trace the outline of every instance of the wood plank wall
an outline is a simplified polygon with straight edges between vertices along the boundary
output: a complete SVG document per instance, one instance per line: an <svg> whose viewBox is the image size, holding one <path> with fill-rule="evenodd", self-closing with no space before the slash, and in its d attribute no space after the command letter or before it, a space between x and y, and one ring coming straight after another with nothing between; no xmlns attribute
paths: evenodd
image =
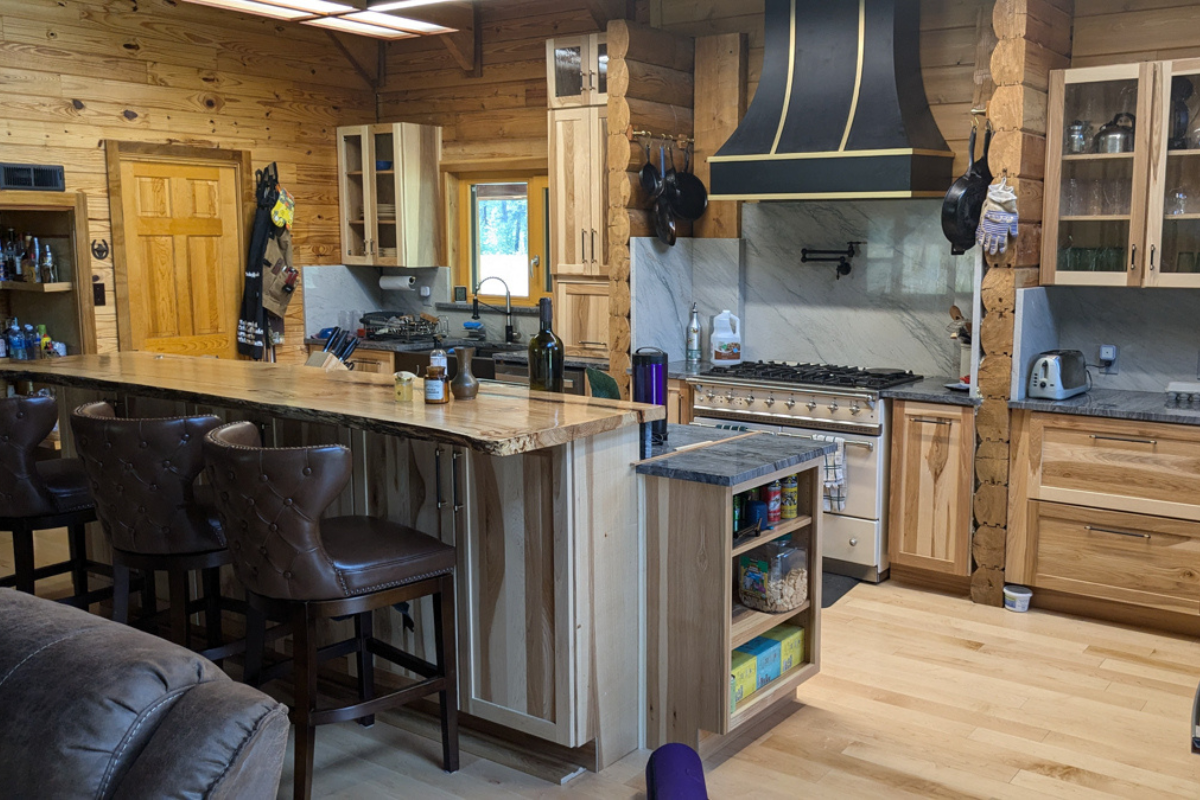
<svg viewBox="0 0 1200 800"><path fill-rule="evenodd" d="M64 164L68 191L84 191L88 197L91 239L112 241L103 142L109 139L249 150L256 170L276 160L283 184L297 197L297 221L294 232L297 265L338 263L338 244L335 127L374 119L374 95L321 30L167 0L0 0L0 83L5 99L0 121L0 161ZM95 310L100 353L118 349L112 259L92 263L94 271L106 285L108 304ZM290 361L302 355L302 300L298 296L289 310L287 347L279 354ZM346 40L356 50L367 40Z"/></svg>
<svg viewBox="0 0 1200 800"><path fill-rule="evenodd" d="M921 0L921 58L926 90L932 111L946 140L956 155L954 174L960 174L966 170L966 153L970 124L969 112L973 100L976 45L984 0ZM749 38L748 96L752 99L761 76L764 50L764 0L651 0L650 12L652 25L698 37L731 32L746 33ZM990 26L990 18L985 18L982 23Z"/></svg>
<svg viewBox="0 0 1200 800"><path fill-rule="evenodd" d="M1153 60L1165 60L1200 56L1200 2L1191 0L1075 0L1074 37L1071 66L1078 67L1117 64Z"/></svg>

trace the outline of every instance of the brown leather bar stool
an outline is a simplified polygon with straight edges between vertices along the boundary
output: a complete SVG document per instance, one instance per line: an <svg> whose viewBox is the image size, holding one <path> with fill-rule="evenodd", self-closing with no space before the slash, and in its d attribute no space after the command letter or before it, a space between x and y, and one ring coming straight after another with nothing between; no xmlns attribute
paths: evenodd
<svg viewBox="0 0 1200 800"><path fill-rule="evenodd" d="M242 422L222 426L206 436L205 454L217 505L228 533L236 576L246 585L251 609L247 646L247 678L254 683L269 675L260 669L265 617L292 622L295 658L281 666L292 668L295 698L292 721L296 724L294 797L307 799L311 793L316 725L354 720L369 726L377 713L437 692L440 696L444 770L458 770L458 745L454 597L455 549L413 529L381 519L355 516L319 519L346 486L352 474L351 452L343 446L264 449L254 424ZM432 664L371 637L372 611L432 594L437 664ZM347 706L317 709L317 670L321 660L357 653L360 702ZM384 696L374 697L373 659L375 655L423 676L422 681ZM355 638L318 649L316 634L318 620L355 615Z"/></svg>
<svg viewBox="0 0 1200 800"><path fill-rule="evenodd" d="M88 560L86 553L85 525L96 517L83 466L79 460L60 458L36 461L36 450L51 432L58 420L58 408L54 397L33 396L0 399L0 530L12 532L15 569L14 574L0 579L0 586L14 586L21 591L34 595L36 580L71 572L74 596L67 601L82 608L106 595L104 591L88 594L88 572L109 573L104 566ZM35 569L34 531L62 528L68 528L69 561Z"/></svg>
<svg viewBox="0 0 1200 800"><path fill-rule="evenodd" d="M207 488L194 485L203 468L202 437L222 423L214 416L138 419L117 418L107 402L84 404L73 412L72 423L77 449L85 465L97 513L113 549L114 590L113 620L128 623L131 569L146 572L149 584L142 603L153 613L155 571L167 571L169 584L171 640L189 647L189 613L204 609L208 647L200 652L215 661L242 649L237 643L224 646L221 631L221 607L240 610L236 604L224 603L220 595L220 566L233 562ZM189 599L188 572L202 571L205 597L201 607Z"/></svg>

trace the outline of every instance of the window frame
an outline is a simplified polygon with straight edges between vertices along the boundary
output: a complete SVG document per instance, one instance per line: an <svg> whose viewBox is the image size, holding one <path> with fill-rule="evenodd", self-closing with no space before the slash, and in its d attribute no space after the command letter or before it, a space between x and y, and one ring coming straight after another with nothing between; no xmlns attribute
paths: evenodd
<svg viewBox="0 0 1200 800"><path fill-rule="evenodd" d="M539 266L531 269L530 294L526 297L512 297L513 307L536 307L541 298L554 298L554 276L549 263L549 175L543 171L461 174L457 176L457 235L458 245L452 269L453 286L467 286L468 300L474 299L475 256L473 187L480 184L513 183L523 182L529 184L529 257L539 259ZM504 295L483 293L479 297L480 301L503 308Z"/></svg>

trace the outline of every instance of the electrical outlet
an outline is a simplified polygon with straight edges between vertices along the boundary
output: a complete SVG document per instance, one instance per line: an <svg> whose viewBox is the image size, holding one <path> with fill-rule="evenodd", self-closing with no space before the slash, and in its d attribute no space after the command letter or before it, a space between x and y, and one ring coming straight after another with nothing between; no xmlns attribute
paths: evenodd
<svg viewBox="0 0 1200 800"><path fill-rule="evenodd" d="M1101 344L1099 350L1099 362L1101 367L1100 372L1104 375L1115 375L1119 374L1119 348L1114 345L1107 345Z"/></svg>

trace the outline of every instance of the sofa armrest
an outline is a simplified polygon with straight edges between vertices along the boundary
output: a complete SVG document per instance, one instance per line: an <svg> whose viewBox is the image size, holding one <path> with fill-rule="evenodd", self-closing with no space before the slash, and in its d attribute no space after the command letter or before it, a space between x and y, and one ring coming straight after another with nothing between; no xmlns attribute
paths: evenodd
<svg viewBox="0 0 1200 800"><path fill-rule="evenodd" d="M273 800L277 794L285 755L289 725L286 707L253 688L232 682L222 681L196 685L175 703L124 777L114 796L117 800L148 800L165 797L204 797L213 800Z"/></svg>

